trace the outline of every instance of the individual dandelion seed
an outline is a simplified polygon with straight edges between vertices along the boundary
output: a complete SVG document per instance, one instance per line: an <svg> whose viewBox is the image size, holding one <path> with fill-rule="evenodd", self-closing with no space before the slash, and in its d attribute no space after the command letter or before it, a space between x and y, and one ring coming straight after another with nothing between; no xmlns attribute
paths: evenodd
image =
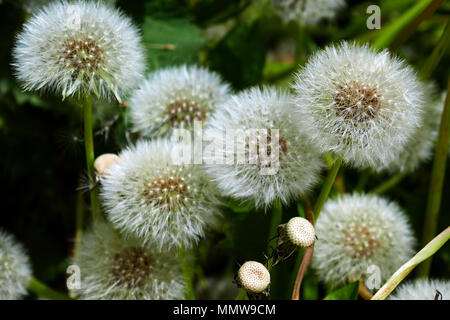
<svg viewBox="0 0 450 320"><path fill-rule="evenodd" d="M306 247L310 246L314 243L315 239L315 233L314 226L307 220L303 218L299 217L295 217L290 219L286 226L286 232L288 236L290 241L295 245L301 247Z"/></svg>
<svg viewBox="0 0 450 320"><path fill-rule="evenodd" d="M23 247L20 243L18 243L14 237L4 231L0 230L0 300L14 300L22 298L27 294L27 287L32 275L30 260Z"/></svg>
<svg viewBox="0 0 450 320"><path fill-rule="evenodd" d="M94 167L98 176L98 177L102 177L107 171L109 167L113 164L118 162L119 161L119 157L117 155L109 153L107 153L101 155L95 159L94 163Z"/></svg>
<svg viewBox="0 0 450 320"><path fill-rule="evenodd" d="M138 142L136 146L130 147L119 154L120 161L110 166L102 178L102 185L100 195L109 220L119 229L127 235L132 235L140 239L145 243L151 243L157 250L165 250L175 247L189 247L198 241L205 233L205 229L214 223L216 218L219 214L215 189L206 177L201 166L192 164L179 165L174 163L173 155L184 152L186 145L159 139L150 142L144 141Z"/></svg>
<svg viewBox="0 0 450 320"><path fill-rule="evenodd" d="M80 277L81 281L79 289L73 290L77 298L89 300L105 299L112 300L135 300L184 299L184 287L181 269L177 255L167 250L160 252L154 249L153 242L144 247L140 240L132 237L125 238L105 222L97 222L82 237L77 255L73 259L72 263L80 268L81 272Z"/></svg>
<svg viewBox="0 0 450 320"><path fill-rule="evenodd" d="M450 300L450 280L428 279L417 279L400 285L388 298L390 300Z"/></svg>
<svg viewBox="0 0 450 320"><path fill-rule="evenodd" d="M135 87L142 77L142 73L145 67L143 49L140 43L140 36L138 31L133 25L130 19L114 8L94 1L55 1L45 6L31 17L18 36L13 52L13 65L17 77L25 90L44 90L53 91L65 97L76 95L83 97L92 92L98 97L109 98L113 95L121 102L120 96Z"/></svg>
<svg viewBox="0 0 450 320"><path fill-rule="evenodd" d="M295 118L295 107L290 96L273 88L253 88L235 95L219 106L204 134L206 140L211 141L211 145L204 152L204 159L208 173L214 180L223 194L238 199L251 201L258 207L264 206L269 207L274 200L279 199L285 204L305 193L318 181L319 174L323 164L319 153L305 131L305 127L299 126ZM229 139L236 133L236 138Z"/></svg>
<svg viewBox="0 0 450 320"><path fill-rule="evenodd" d="M430 83L426 83L426 101L424 104L423 118L419 126L408 140L408 141L400 155L390 162L382 166L375 168L377 172L385 172L394 173L398 172L407 173L413 172L421 163L431 159L436 141L438 136L441 117L444 105L445 95L440 96L436 93L436 89L434 85Z"/></svg>
<svg viewBox="0 0 450 320"><path fill-rule="evenodd" d="M335 200L328 200L315 226L317 237L312 265L318 275L320 280L334 286L342 285L353 279L359 279L366 281L371 274L369 270L375 265L380 271L378 275L382 283L386 280L404 263L413 256L414 237L406 216L398 205L383 198L373 195L353 194L342 196Z"/></svg>
<svg viewBox="0 0 450 320"><path fill-rule="evenodd" d="M226 99L230 91L229 86L222 82L218 74L200 67L183 65L183 66L164 69L151 73L138 90L135 91L130 100L130 106L131 118L135 129L145 136L156 134L159 135L168 132L175 128L193 129L194 121L205 122L218 104Z"/></svg>
<svg viewBox="0 0 450 320"><path fill-rule="evenodd" d="M270 274L266 267L262 264L258 262L254 261L246 261L240 268L238 272L238 281L241 286L248 292L253 293L260 293L267 289L270 284Z"/></svg>
<svg viewBox="0 0 450 320"><path fill-rule="evenodd" d="M338 10L345 6L345 0L270 0L274 12L286 23L293 21L305 26L313 26L318 25L321 21L334 19Z"/></svg>
<svg viewBox="0 0 450 320"><path fill-rule="evenodd" d="M338 45L333 45L316 53L297 75L294 87L300 121L299 125L307 127L319 148L324 152L333 152L346 162L360 168L369 167L376 169L393 161L398 157L421 122L424 97L424 88L412 69L400 60L390 55L388 51L376 52L367 46L343 42Z"/></svg>

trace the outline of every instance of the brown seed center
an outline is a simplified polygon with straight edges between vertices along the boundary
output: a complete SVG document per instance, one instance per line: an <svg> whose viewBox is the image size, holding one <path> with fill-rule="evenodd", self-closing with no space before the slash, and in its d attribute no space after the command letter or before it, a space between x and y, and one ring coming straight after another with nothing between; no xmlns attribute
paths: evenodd
<svg viewBox="0 0 450 320"><path fill-rule="evenodd" d="M367 258L373 255L374 252L380 247L380 243L375 233L369 228L365 226L355 226L347 230L344 234L344 243L350 250L353 258Z"/></svg>
<svg viewBox="0 0 450 320"><path fill-rule="evenodd" d="M167 176L161 176L153 180L145 185L144 191L144 195L148 203L156 205L165 205L169 210L177 206L182 204L186 199L186 197L189 191L189 187L185 184L185 179L181 177Z"/></svg>
<svg viewBox="0 0 450 320"><path fill-rule="evenodd" d="M189 127L193 126L194 121L200 121L202 122L206 119L207 113L204 107L198 103L193 101L187 100L180 100L174 102L167 106L166 111L167 116L169 121L172 126Z"/></svg>
<svg viewBox="0 0 450 320"><path fill-rule="evenodd" d="M352 120L358 122L363 122L375 118L381 107L381 94L377 94L377 88L368 86L355 81L351 81L339 86L334 96L334 104L337 114L343 117L347 120Z"/></svg>
<svg viewBox="0 0 450 320"><path fill-rule="evenodd" d="M152 259L150 255L144 251L144 249L140 247L132 247L124 249L122 252L116 254L113 259L111 270L112 275L119 285L125 286L127 288L136 288L134 287L142 288L152 271Z"/></svg>
<svg viewBox="0 0 450 320"><path fill-rule="evenodd" d="M79 39L69 38L64 42L60 57L60 63L70 66L76 70L76 73L87 70L93 72L99 68L99 66L104 60L103 50L100 45L93 40L88 38Z"/></svg>

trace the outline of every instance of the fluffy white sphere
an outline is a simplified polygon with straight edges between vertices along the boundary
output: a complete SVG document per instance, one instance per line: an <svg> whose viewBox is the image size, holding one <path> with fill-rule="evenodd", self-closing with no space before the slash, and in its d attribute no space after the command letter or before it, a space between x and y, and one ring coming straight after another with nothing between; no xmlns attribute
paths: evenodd
<svg viewBox="0 0 450 320"><path fill-rule="evenodd" d="M366 195L355 194L351 195L345 195L335 200L328 200L315 226L317 237L312 265L321 280L334 286L343 285L350 280L359 279L366 281L371 274L369 267L373 266L379 267L380 286L404 263L413 256L414 237L406 216L397 204L373 195Z"/></svg>
<svg viewBox="0 0 450 320"><path fill-rule="evenodd" d="M390 55L388 51L376 52L365 45L343 43L331 46L317 52L297 75L293 87L296 92L296 102L302 125L308 128L315 141L324 153L330 151L357 167L370 167L376 169L387 164L398 157L420 124L422 117L424 94L423 86L412 69L400 60Z"/></svg>
<svg viewBox="0 0 450 320"><path fill-rule="evenodd" d="M184 299L184 285L182 279L181 267L176 253L168 251L161 253L156 251L152 246L148 247L142 246L142 242L134 238L123 238L118 232L104 222L97 222L83 235L77 255L73 260L73 264L80 268L80 289L73 290L79 299L135 300Z"/></svg>
<svg viewBox="0 0 450 320"><path fill-rule="evenodd" d="M218 74L201 67L183 65L183 66L164 69L153 72L149 76L133 94L130 100L130 108L131 118L135 129L145 136L156 134L161 135L175 128L181 128L192 129L194 121L205 122L215 110L216 106L227 98L230 92L229 86L223 82Z"/></svg>
<svg viewBox="0 0 450 320"><path fill-rule="evenodd" d="M292 243L297 246L302 247L307 247L313 244L315 240L315 230L313 225L307 220L301 217L295 217L290 219L286 226L286 231L289 238Z"/></svg>
<svg viewBox="0 0 450 320"><path fill-rule="evenodd" d="M258 262L254 261L246 261L240 268L238 272L238 280L239 282L245 290L251 293L260 293L264 291L270 284L270 274L266 267L262 264Z"/></svg>
<svg viewBox="0 0 450 320"><path fill-rule="evenodd" d="M338 10L345 6L345 0L271 0L272 7L277 15L286 23L294 21L306 26L311 26L318 25L323 20L329 20L334 18Z"/></svg>
<svg viewBox="0 0 450 320"><path fill-rule="evenodd" d="M205 229L213 224L219 213L214 187L208 181L200 165L190 164L183 165L175 163L175 156L185 151L186 145L165 140L155 140L150 142L141 140L138 144L123 151L119 154L119 161L111 165L102 177L101 198L107 214L107 218L119 229L127 235L132 235L160 250L165 250L175 247L188 247L197 242L205 233Z"/></svg>
<svg viewBox="0 0 450 320"><path fill-rule="evenodd" d="M135 87L142 77L142 73L145 68L145 61L139 33L130 20L117 10L109 6L93 1L55 1L44 7L31 17L18 36L13 52L14 66L17 78L26 90L51 90L65 97L74 95L83 96L91 92L100 97L110 98L113 94L120 102L120 96Z"/></svg>
<svg viewBox="0 0 450 320"><path fill-rule="evenodd" d="M390 300L436 300L434 299L450 300L450 280L426 279L418 279L413 281L402 284L398 287L395 290L388 298Z"/></svg>
<svg viewBox="0 0 450 320"><path fill-rule="evenodd" d="M207 171L217 184L223 194L238 199L252 201L257 207L268 206L276 199L287 203L305 193L317 182L323 164L320 155L315 146L304 131L304 127L298 124L295 117L295 107L290 96L273 88L252 88L233 96L219 107L210 122L204 136L206 140L210 141L210 145L205 148L204 155ZM253 129L264 130L257 134L251 135ZM229 139L236 133L236 140ZM275 140L277 135L275 130L278 130L278 141ZM236 148L231 148L234 140ZM240 137L239 132L245 135Z"/></svg>
<svg viewBox="0 0 450 320"><path fill-rule="evenodd" d="M0 300L15 300L21 298L27 294L27 287L31 277L31 267L29 258L21 244L17 242L13 236L1 230L0 231Z"/></svg>

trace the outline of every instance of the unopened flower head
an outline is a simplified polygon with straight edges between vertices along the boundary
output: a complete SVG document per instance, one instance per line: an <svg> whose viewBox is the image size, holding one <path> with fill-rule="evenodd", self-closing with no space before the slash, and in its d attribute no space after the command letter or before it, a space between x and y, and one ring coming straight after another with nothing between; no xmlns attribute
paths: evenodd
<svg viewBox="0 0 450 320"><path fill-rule="evenodd" d="M422 163L431 159L436 141L438 136L441 117L444 105L445 95L439 96L436 92L436 88L431 84L427 84L427 95L426 102L424 105L424 111L423 118L418 128L416 128L413 134L409 139L405 147L400 156L383 166L376 168L377 171L386 171L392 173L400 172L409 173L413 171Z"/></svg>
<svg viewBox="0 0 450 320"><path fill-rule="evenodd" d="M141 241L131 237L125 238L105 222L98 222L83 235L77 255L73 260L73 264L78 266L81 271L81 281L79 289L74 290L78 298L89 300L104 299L135 300L184 299L184 287L181 269L176 253L168 251L158 252L151 246L143 246Z"/></svg>
<svg viewBox="0 0 450 320"><path fill-rule="evenodd" d="M26 90L52 90L64 97L75 95L82 97L92 92L100 97L110 98L113 94L120 102L120 96L135 87L141 78L145 65L143 50L140 44L140 36L138 31L133 25L131 20L115 9L94 1L56 1L44 7L31 17L19 35L13 51L14 65L16 72L16 76Z"/></svg>
<svg viewBox="0 0 450 320"><path fill-rule="evenodd" d="M330 20L334 18L338 10L345 6L345 0L270 0L275 13L286 23L294 21L306 26L312 26L316 25L323 20Z"/></svg>
<svg viewBox="0 0 450 320"><path fill-rule="evenodd" d="M187 247L198 241L205 233L205 229L213 223L218 213L215 189L206 178L201 166L193 164L177 164L174 160L176 156L186 151L186 145L181 143L173 143L167 140L153 140L152 142L142 141L120 153L118 162L110 166L102 178L101 196L109 220L119 229L127 235L133 235L161 251L176 247Z"/></svg>
<svg viewBox="0 0 450 320"><path fill-rule="evenodd" d="M175 128L193 129L194 121L206 122L219 103L223 101L229 94L229 86L222 82L218 74L200 67L183 65L185 66L164 69L151 73L149 77L133 95L130 100L130 110L135 129L144 135L163 134Z"/></svg>
<svg viewBox="0 0 450 320"><path fill-rule="evenodd" d="M345 195L335 200L328 200L315 226L318 239L315 243L315 249L312 264L321 280L334 286L342 285L355 279L360 279L364 281L371 275L368 271L370 266L376 265L380 271L379 277L381 284L386 280L404 263L413 255L414 240L411 228L404 213L396 204L374 195L366 195L354 194L352 195Z"/></svg>
<svg viewBox="0 0 450 320"><path fill-rule="evenodd" d="M0 231L0 300L14 300L19 299L26 295L28 283L31 278L31 267L29 258L21 244L17 242L13 236L1 230Z"/></svg>
<svg viewBox="0 0 450 320"><path fill-rule="evenodd" d="M207 161L207 171L216 182L224 195L243 200L250 199L257 207L264 206L269 206L276 198L286 203L306 192L317 182L322 164L320 155L305 132L303 126L299 126L295 118L295 107L290 96L271 88L258 89L253 88L235 95L221 105L211 121L205 133L206 140L211 141L211 145L205 148L204 156Z"/></svg>
<svg viewBox="0 0 450 320"><path fill-rule="evenodd" d="M289 238L292 243L297 246L302 247L307 247L313 244L315 240L315 233L314 226L307 220L303 218L299 217L294 217L287 223L286 227L286 231Z"/></svg>
<svg viewBox="0 0 450 320"><path fill-rule="evenodd" d="M419 279L407 282L403 284L396 288L394 292L387 298L390 300L450 300L450 280L426 279Z"/></svg>
<svg viewBox="0 0 450 320"><path fill-rule="evenodd" d="M344 160L358 167L378 168L395 159L403 150L409 139L414 133L421 121L424 95L423 86L412 69L386 51L378 53L366 46L344 42L338 45L329 47L316 53L299 73L293 86L296 92L296 100L302 125L308 127L314 139L323 152L331 151Z"/></svg>
<svg viewBox="0 0 450 320"><path fill-rule="evenodd" d="M258 262L254 261L246 261L240 268L238 272L238 280L239 282L245 290L251 293L260 293L267 289L270 284L270 274L266 267L262 264Z"/></svg>
<svg viewBox="0 0 450 320"><path fill-rule="evenodd" d="M118 162L119 160L118 156L114 154L108 153L99 156L95 159L94 163L94 167L96 171L96 173L99 177L103 176L111 165Z"/></svg>

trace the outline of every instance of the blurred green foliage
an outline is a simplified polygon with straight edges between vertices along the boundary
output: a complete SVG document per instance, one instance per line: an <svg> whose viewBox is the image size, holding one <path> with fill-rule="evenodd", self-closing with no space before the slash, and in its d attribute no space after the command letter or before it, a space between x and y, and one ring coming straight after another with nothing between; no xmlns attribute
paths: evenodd
<svg viewBox="0 0 450 320"><path fill-rule="evenodd" d="M87 203L87 195L77 204L77 194L86 184L81 126L81 108L73 100L64 101L50 94L39 95L35 93L22 92L15 80L11 66L11 50L17 33L30 14L23 10L21 1L0 1L0 23L3 36L0 45L0 158L1 176L0 193L2 197L0 226L14 233L28 248L36 276L56 288L64 291L65 270L73 245L76 207ZM344 39L372 40L375 32L366 28L366 9L369 4L379 3L382 14L382 25L396 18L412 4L413 0L348 1L348 7L340 12L335 22L322 24L315 28L301 28L293 23L286 25L259 1L233 0L171 0L129 1L118 1L117 6L134 19L141 29L148 59L147 71L174 65L199 63L219 72L237 91L250 86L271 84L286 88L294 71L303 64L311 53L327 44ZM224 220L200 244L196 257L198 267L195 274L196 282L202 297L233 298L233 272L246 260L263 260L267 247L271 211L258 211L229 200L223 211ZM138 138L130 129L126 108L114 103L95 102L95 153L116 152ZM425 163L386 195L396 201L408 212L417 236L421 237L431 167L431 163ZM432 16L421 24L417 31L397 50L397 54L406 59L417 69L421 67L442 33L443 23L450 16L450 3L447 2ZM290 298L293 282L300 260L293 258L273 269L272 299ZM309 269L303 282L302 297L309 299L323 298L328 291L326 286L318 285L314 273ZM450 249L447 245L434 257L431 276L450 278ZM439 225L439 230L450 224L450 169L447 169ZM446 85L450 61L446 54L432 77L442 90ZM345 167L343 176L346 190L351 192L357 184L360 173ZM283 209L283 222L300 213L296 203ZM224 286L222 295L214 292L210 279L224 279L230 286ZM371 175L366 186L367 191L385 180L387 176ZM332 294L332 298L344 293L355 299L353 284Z"/></svg>

